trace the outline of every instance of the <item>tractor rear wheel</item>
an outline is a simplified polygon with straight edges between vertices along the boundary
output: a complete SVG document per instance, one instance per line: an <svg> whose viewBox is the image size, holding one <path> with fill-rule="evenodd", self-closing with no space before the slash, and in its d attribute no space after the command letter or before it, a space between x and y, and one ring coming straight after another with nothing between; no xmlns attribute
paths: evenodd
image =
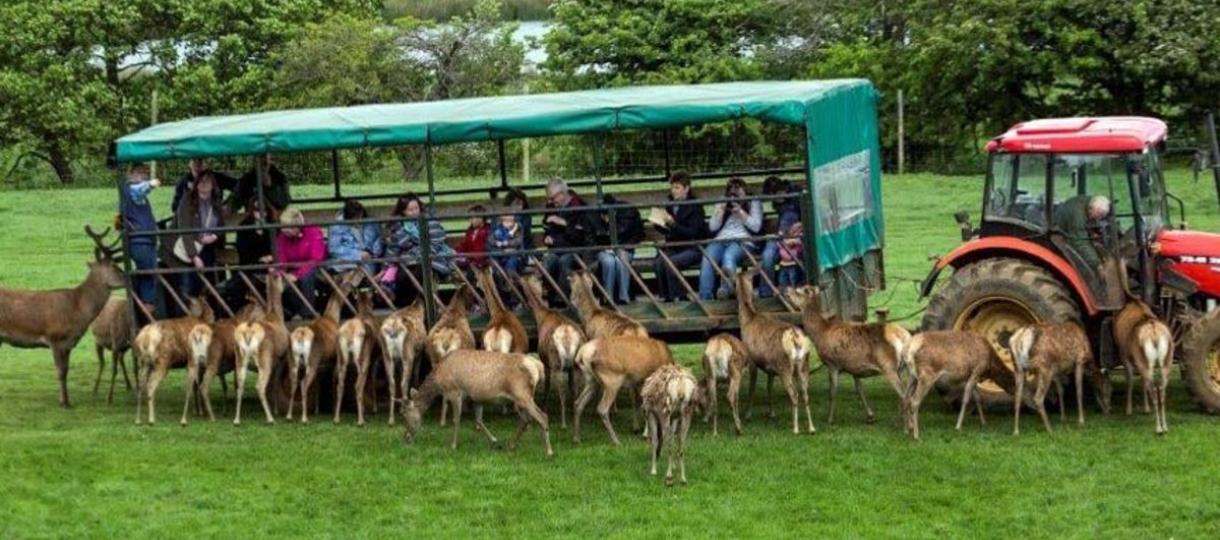
<svg viewBox="0 0 1220 540"><path fill-rule="evenodd" d="M1182 340L1182 352L1181 356L1187 381L1192 395L1196 402L1209 414L1220 414L1220 309L1216 309L1198 320L1188 329Z"/></svg>
<svg viewBox="0 0 1220 540"><path fill-rule="evenodd" d="M995 258L975 262L956 270L952 276L931 298L921 326L921 330L967 330L981 335L989 341L1009 369L1013 369L1013 362L1009 348L1009 338L1017 329L1030 324L1053 321L1080 321L1080 313L1076 303L1064 285L1045 269L1023 260L1008 258ZM979 385L984 404L1011 404L1013 398L993 381L988 380ZM946 395L953 400L957 395Z"/></svg>

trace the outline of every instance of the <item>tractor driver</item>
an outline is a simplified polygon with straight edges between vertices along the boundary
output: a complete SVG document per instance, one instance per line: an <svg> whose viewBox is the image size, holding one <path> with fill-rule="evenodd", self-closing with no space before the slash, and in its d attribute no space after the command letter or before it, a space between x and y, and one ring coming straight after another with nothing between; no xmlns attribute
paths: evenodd
<svg viewBox="0 0 1220 540"><path fill-rule="evenodd" d="M1107 197L1096 195L1079 195L1061 203L1056 210L1055 223L1058 230L1064 234L1068 243L1083 259L1090 267L1096 269L1101 266L1101 256L1098 246L1102 245L1102 221L1110 214L1111 202Z"/></svg>

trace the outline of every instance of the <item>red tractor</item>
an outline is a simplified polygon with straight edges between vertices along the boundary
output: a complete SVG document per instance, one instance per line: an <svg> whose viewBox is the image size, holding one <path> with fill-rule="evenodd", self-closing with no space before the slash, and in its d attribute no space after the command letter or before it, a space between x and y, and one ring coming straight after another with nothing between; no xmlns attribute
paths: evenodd
<svg viewBox="0 0 1220 540"><path fill-rule="evenodd" d="M922 325L923 329L969 329L987 337L1007 357L1008 338L1017 328L1036 321L1075 320L1082 322L1093 340L1095 352L1107 368L1121 363L1114 351L1111 318L1124 302L1126 290L1145 298L1176 331L1178 358L1195 400L1209 413L1220 413L1220 235L1186 230L1183 203L1166 191L1159 154L1166 137L1167 125L1158 119L1134 117L1041 119L1019 124L988 143L989 160L980 223L976 229L963 211L956 216L963 232L964 243L937 261L921 288L922 296L932 295ZM952 275L933 293L938 277L946 267L953 267ZM1178 202L1179 222L1173 224L1168 201ZM1008 398L992 385L991 398Z"/></svg>

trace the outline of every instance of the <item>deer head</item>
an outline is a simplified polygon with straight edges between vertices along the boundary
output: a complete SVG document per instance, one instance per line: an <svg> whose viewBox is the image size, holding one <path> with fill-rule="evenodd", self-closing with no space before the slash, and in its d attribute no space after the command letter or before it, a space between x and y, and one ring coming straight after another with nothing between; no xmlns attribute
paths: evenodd
<svg viewBox="0 0 1220 540"><path fill-rule="evenodd" d="M107 228L101 233L95 232L90 225L84 227L86 234L95 242L94 253L95 260L88 263L90 274L95 275L111 289L117 289L126 286L123 274L118 265L123 262L123 255L121 247L121 238L117 238L111 243L107 244L105 238L109 233L111 229Z"/></svg>

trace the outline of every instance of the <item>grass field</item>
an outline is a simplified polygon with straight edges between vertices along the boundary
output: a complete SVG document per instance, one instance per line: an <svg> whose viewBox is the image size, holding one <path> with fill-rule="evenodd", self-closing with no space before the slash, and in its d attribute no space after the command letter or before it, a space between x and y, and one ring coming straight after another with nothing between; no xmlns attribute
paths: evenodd
<svg viewBox="0 0 1220 540"><path fill-rule="evenodd" d="M0 538L59 537L219 537L224 536L421 537L670 536L1007 537L1217 538L1220 534L1220 420L1196 413L1179 381L1171 385L1170 435L1157 439L1149 415L1103 417L1089 409L1086 427L1067 425L1048 435L1028 415L1023 436L1012 437L1010 414L993 410L986 428L970 420L961 433L952 432L949 412L931 403L923 409L924 443L907 441L898 426L896 398L878 379L866 385L880 421L868 426L849 386L842 388L838 424L825 426L827 380L818 372L811 387L818 435L792 436L784 413L774 420L758 414L746 424L746 435L713 437L700 423L692 432L687 488L668 489L647 474L647 444L636 436L616 449L594 419L583 444L572 445L568 431L554 429L557 456L544 459L537 431L531 430L515 452L489 448L466 419L458 452L447 449L449 433L430 420L412 448L400 444L401 431L384 426L384 412L366 428L328 423L263 425L195 422L185 429L175 423L183 401L182 372L174 372L159 394L160 425L134 426L132 400L124 394L113 406L90 394L96 363L88 337L75 351L71 383L75 409L58 409L53 365L48 351L0 348ZM79 281L89 249L80 225L107 222L114 209L113 189L5 193L0 196L0 283L7 287L64 287ZM970 177L886 176L887 269L894 291L876 295L899 316L918 308L911 279L925 275L928 253L943 253L958 242L951 211L967 207L977 217L980 181ZM1209 182L1194 184L1182 173L1171 175L1171 190L1186 200L1192 228L1220 231L1220 214ZM674 347L683 363L697 363L698 345ZM512 424L495 414L492 430L507 437ZM158 208L168 207L168 189L157 194ZM620 415L616 426L626 431L628 418Z"/></svg>

